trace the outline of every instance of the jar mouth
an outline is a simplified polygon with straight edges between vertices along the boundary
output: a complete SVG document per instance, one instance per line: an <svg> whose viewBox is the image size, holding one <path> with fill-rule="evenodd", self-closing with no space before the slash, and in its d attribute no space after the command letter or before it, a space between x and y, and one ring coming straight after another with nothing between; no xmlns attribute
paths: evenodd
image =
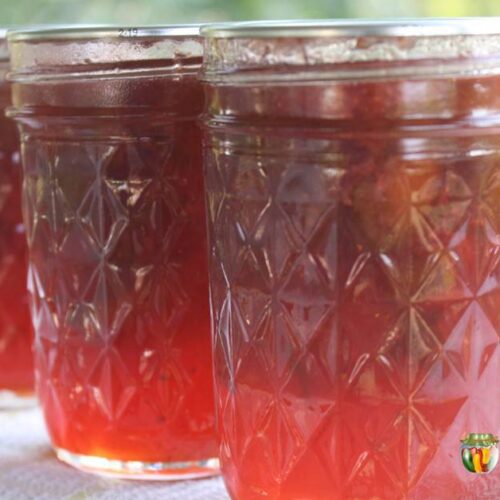
<svg viewBox="0 0 500 500"><path fill-rule="evenodd" d="M198 36L203 25L199 24L181 24L179 25L123 26L111 25L86 25L82 26L66 25L61 25L49 28L45 27L12 29L8 30L7 37L9 42L26 41L73 40L87 40L105 38L111 39L144 38L193 37Z"/></svg>
<svg viewBox="0 0 500 500"><path fill-rule="evenodd" d="M324 20L294 21L266 21L222 23L201 26L200 31L201 35L207 38L271 38L294 37L298 38L319 37L357 37L361 36L390 37L420 37L471 35L491 35L500 34L500 17L472 17L468 18L400 18L373 20L366 19Z"/></svg>

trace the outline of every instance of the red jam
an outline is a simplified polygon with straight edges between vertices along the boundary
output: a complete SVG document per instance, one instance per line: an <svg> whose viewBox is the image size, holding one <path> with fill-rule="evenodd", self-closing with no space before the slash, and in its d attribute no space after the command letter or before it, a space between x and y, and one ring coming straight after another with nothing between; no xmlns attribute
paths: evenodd
<svg viewBox="0 0 500 500"><path fill-rule="evenodd" d="M52 442L63 460L99 470L101 463L85 461L85 457L141 463L145 466L135 473L170 473L169 463L202 461L216 456L213 407L204 194L200 134L196 121L203 105L203 92L195 73L200 57L192 61L147 61L120 64L101 79L86 75L92 71L110 71L110 66L84 67L79 77L44 79L42 69L35 85L20 78L14 86L15 112L23 133L24 196L30 246L30 284L34 304L36 331L35 349L38 390ZM127 465L111 472L127 473ZM197 470L180 469L176 471L197 474ZM141 39L141 51L151 41ZM103 467L114 467L109 460Z"/></svg>
<svg viewBox="0 0 500 500"><path fill-rule="evenodd" d="M0 84L0 252L0 393L5 390L22 397L33 395L33 379L32 330L28 304L28 295L26 291L26 266L27 258L25 234L21 212L21 170L19 148L19 137L14 123L4 116L4 110L11 103L10 86L5 82ZM4 405L0 400L0 407Z"/></svg>
<svg viewBox="0 0 500 500"><path fill-rule="evenodd" d="M238 72L237 63L218 75L207 72L207 182L210 223L212 296L214 322L216 395L221 442L220 453L225 480L232 497L239 500L267 499L472 498L500 495L500 476L494 473L479 478L462 467L460 437L470 432L500 432L500 265L500 80L499 76L427 77L374 77L337 79L331 68L274 66L280 45L272 39L246 40L249 55L244 64L261 58L267 62ZM219 50L215 39L211 57L238 54L238 39L231 53ZM301 40L282 38L281 45L289 43L288 62Z"/></svg>

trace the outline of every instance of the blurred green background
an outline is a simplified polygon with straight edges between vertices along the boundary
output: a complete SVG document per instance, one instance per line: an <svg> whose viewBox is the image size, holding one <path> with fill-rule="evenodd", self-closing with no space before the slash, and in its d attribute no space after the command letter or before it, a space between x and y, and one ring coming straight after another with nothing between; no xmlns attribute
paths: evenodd
<svg viewBox="0 0 500 500"><path fill-rule="evenodd" d="M6 25L48 23L111 23L137 25L142 24L163 24L177 22L201 22L206 21L286 18L385 17L445 16L475 16L500 14L500 0L0 0L0 24Z"/></svg>

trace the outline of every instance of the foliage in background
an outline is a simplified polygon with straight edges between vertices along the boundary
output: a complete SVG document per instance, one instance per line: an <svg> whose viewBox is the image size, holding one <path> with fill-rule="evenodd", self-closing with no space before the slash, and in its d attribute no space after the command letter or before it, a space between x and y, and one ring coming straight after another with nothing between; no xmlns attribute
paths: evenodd
<svg viewBox="0 0 500 500"><path fill-rule="evenodd" d="M179 22L200 22L205 21L286 18L388 17L443 16L475 16L500 14L500 0L302 0L0 0L0 25L15 25L45 23L112 23L136 25L149 23L160 24Z"/></svg>

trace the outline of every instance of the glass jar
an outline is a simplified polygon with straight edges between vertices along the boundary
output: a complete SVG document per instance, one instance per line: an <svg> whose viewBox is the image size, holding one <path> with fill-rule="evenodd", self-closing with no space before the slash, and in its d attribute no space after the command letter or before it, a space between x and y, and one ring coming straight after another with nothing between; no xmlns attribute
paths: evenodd
<svg viewBox="0 0 500 500"><path fill-rule="evenodd" d="M24 172L24 207L29 249L29 279L34 323L37 387L52 442L59 459L82 469L132 478L175 479L210 475L217 471L212 388L204 202L200 133L196 120L203 106L203 91L197 76L203 54L197 26L157 28L76 28L18 32L11 35L13 106L10 112L20 126Z"/></svg>
<svg viewBox="0 0 500 500"><path fill-rule="evenodd" d="M499 497L500 475L471 475L462 465L459 442L463 434L500 432L500 267L500 23L499 19L373 22L248 23L205 27L205 166L208 197L211 292L217 408L221 440L220 455L225 480L233 499L447 498Z"/></svg>
<svg viewBox="0 0 500 500"><path fill-rule="evenodd" d="M34 404L33 359L31 348L32 340L32 330L26 288L26 267L27 253L24 227L21 212L21 172L19 148L19 139L15 124L3 114L11 102L10 86L5 78L9 68L9 60L5 30L0 30L0 409L10 409Z"/></svg>

